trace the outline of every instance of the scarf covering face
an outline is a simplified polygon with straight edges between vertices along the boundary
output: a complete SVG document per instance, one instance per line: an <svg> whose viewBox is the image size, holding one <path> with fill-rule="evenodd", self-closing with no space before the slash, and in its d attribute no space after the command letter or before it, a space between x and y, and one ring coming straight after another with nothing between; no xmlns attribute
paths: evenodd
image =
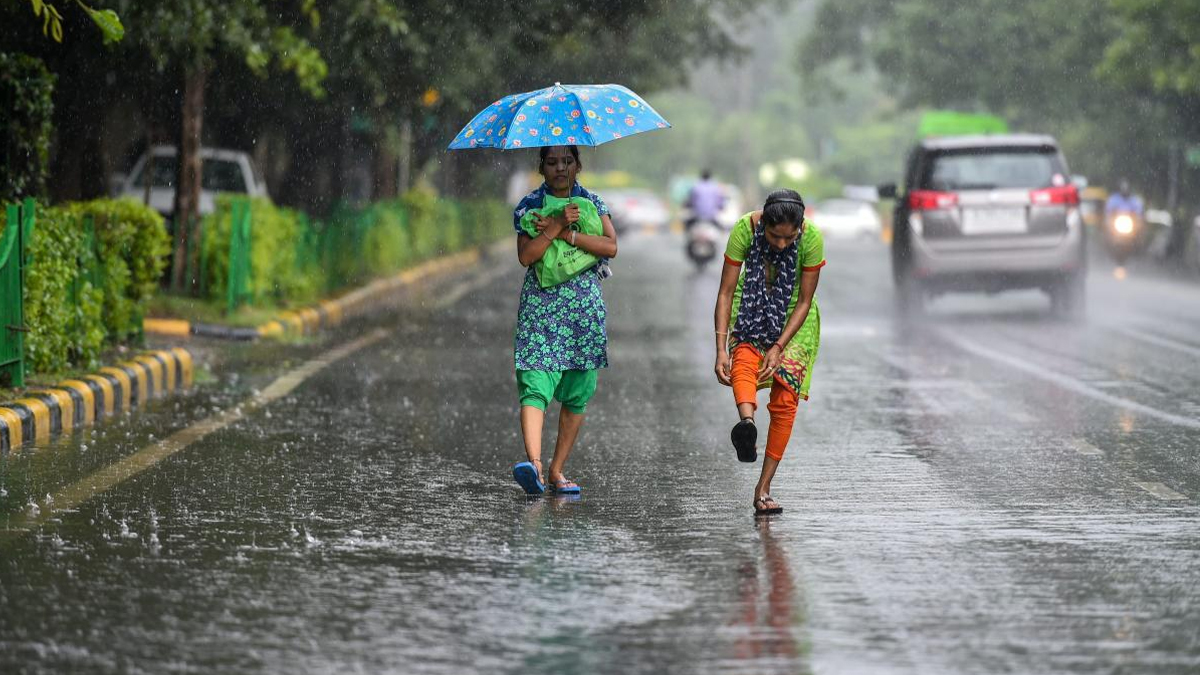
<svg viewBox="0 0 1200 675"><path fill-rule="evenodd" d="M776 342L782 333L787 317L787 311L797 277L797 250L800 237L782 251L775 251L765 239L765 227L761 222L755 229L754 238L746 257L741 302L732 337L739 342L748 342L762 349ZM775 271L774 283L768 283L768 263Z"/></svg>

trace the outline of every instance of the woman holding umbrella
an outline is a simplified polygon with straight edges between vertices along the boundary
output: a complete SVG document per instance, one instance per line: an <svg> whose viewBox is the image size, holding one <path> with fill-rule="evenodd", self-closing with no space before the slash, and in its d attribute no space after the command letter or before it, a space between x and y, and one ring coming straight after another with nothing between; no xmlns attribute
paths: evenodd
<svg viewBox="0 0 1200 675"><path fill-rule="evenodd" d="M519 262L528 269L522 288L515 339L515 365L520 403L520 419L527 459L513 467L514 479L530 494L541 494L546 488L569 495L581 491L562 471L579 434L587 404L596 390L598 369L607 367L606 310L599 282L607 273L606 259L617 255L617 237L603 200L581 187L575 179L582 167L577 145L595 146L644 132L670 128L670 124L634 92L618 84L566 85L557 82L553 87L507 96L492 103L463 128L448 147L454 149L498 148L505 150L539 148L539 170L546 182L520 202L514 214ZM539 274L566 249L568 257L596 256L598 261L557 284L541 284ZM541 460L542 431L546 409L554 399L562 404L553 460L545 472ZM544 206L548 197L578 200L561 211ZM530 213L536 213L536 227L530 227ZM581 221L581 210L589 211Z"/></svg>
<svg viewBox="0 0 1200 675"><path fill-rule="evenodd" d="M583 423L586 407L596 389L599 369L607 367L606 308L601 294L599 264L558 285L541 288L534 267L556 239L603 259L617 256L616 233L603 200L580 186L575 178L582 167L577 146L543 146L539 153L539 170L546 182L523 199L514 212L518 261L528 268L522 288L517 323L514 358L520 403L520 421L528 461L514 466L514 477L527 493L538 494L546 489L565 494L579 493L580 488L562 472ZM594 203L604 228L601 235L586 235L570 227L579 220L580 210L576 205L567 206L561 214L549 217L535 216L538 236L530 236L520 225L527 212L541 208L548 194L559 198L582 197ZM545 411L554 399L561 403L555 451L548 472L544 473L541 458L542 439Z"/></svg>

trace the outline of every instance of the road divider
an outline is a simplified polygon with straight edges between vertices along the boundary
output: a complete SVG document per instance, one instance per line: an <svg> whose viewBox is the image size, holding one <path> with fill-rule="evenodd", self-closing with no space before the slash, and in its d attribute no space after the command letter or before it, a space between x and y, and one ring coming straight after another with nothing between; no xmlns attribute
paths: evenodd
<svg viewBox="0 0 1200 675"><path fill-rule="evenodd" d="M77 428L93 425L105 417L130 410L168 393L192 386L194 370L193 358L187 350L179 348L145 353L111 367L102 368L96 373L62 381L47 387L30 387L22 398L0 404L0 452L18 449L28 443L45 442L60 434L68 433Z"/></svg>
<svg viewBox="0 0 1200 675"><path fill-rule="evenodd" d="M148 318L142 323L147 334L181 337L193 336L246 341L259 339L300 336L314 333L322 329L338 325L349 319L366 314L389 302L396 291L435 275L478 264L485 254L478 248L433 260L391 276L379 279L335 298L321 301L310 307L282 312L275 318L259 326L244 327L207 323L195 323L184 320Z"/></svg>

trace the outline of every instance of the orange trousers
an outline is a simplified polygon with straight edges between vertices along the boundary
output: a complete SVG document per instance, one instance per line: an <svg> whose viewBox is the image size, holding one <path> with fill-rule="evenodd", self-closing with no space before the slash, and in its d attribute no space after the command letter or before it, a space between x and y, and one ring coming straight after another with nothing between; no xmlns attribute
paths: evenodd
<svg viewBox="0 0 1200 675"><path fill-rule="evenodd" d="M770 418L765 454L776 461L781 461L791 434L800 398L790 389L782 384L776 379L772 384L770 399L767 408ZM743 343L735 348L731 356L731 380L735 401L738 405L749 402L757 411L757 397L758 371L761 366L763 358L759 351L749 344Z"/></svg>

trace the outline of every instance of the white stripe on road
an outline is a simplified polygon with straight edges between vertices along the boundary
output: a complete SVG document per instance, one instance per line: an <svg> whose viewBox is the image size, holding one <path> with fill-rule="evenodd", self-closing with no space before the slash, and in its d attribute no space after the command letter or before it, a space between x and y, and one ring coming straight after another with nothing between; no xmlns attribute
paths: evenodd
<svg viewBox="0 0 1200 675"><path fill-rule="evenodd" d="M432 304L433 309L444 309L456 303L468 293L482 286L512 269L502 265L493 265L485 271L473 278L458 284Z"/></svg>
<svg viewBox="0 0 1200 675"><path fill-rule="evenodd" d="M1097 447L1086 440L1081 438L1072 438L1066 444L1081 455L1088 456L1101 456L1105 453Z"/></svg>
<svg viewBox="0 0 1200 675"><path fill-rule="evenodd" d="M1175 491L1159 482L1145 482L1135 481L1133 483L1153 496L1162 500L1171 501L1180 501L1187 500L1187 496Z"/></svg>
<svg viewBox="0 0 1200 675"><path fill-rule="evenodd" d="M1122 326L1113 326L1112 329L1129 337L1146 342L1151 344L1180 352L1188 355L1200 357L1200 348L1169 338L1153 334L1139 329Z"/></svg>
<svg viewBox="0 0 1200 675"><path fill-rule="evenodd" d="M1162 411L1150 406L1106 393L1070 376L1056 372L1045 367L1031 365L1013 356L993 350L943 330L939 332L943 338L966 352L994 361L1087 397L1180 426L1192 429L1200 429L1200 420Z"/></svg>
<svg viewBox="0 0 1200 675"><path fill-rule="evenodd" d="M281 376L259 393L239 405L204 419L166 438L104 468L58 491L35 513L26 515L23 521L17 516L7 532L18 533L35 528L62 512L74 509L84 502L138 474L211 434L241 419L251 412L287 395L305 380L329 365L386 337L389 331L377 330L368 335L335 348Z"/></svg>

